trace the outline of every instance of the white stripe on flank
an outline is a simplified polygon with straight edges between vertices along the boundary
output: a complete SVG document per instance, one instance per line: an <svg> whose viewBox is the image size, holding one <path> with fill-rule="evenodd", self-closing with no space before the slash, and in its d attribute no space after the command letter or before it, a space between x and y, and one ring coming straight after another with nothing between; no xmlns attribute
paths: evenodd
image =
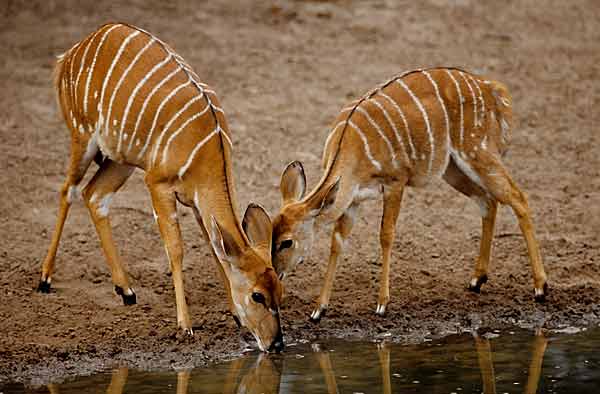
<svg viewBox="0 0 600 394"><path fill-rule="evenodd" d="M192 105L196 102L204 97L204 93L200 93L200 94L194 97L190 100L173 115L165 125L154 143L152 153L150 164L152 166L154 165L162 140L168 131L172 124L176 121L178 117ZM211 106L207 106L201 113L204 113ZM181 127L178 131L181 131Z"/></svg>
<svg viewBox="0 0 600 394"><path fill-rule="evenodd" d="M104 79L101 90L100 99L100 103L99 105L102 110L107 86L113 71L121 56L126 47L132 39L141 33L138 31L134 31L125 38L121 44L114 58L109 67ZM109 104L107 119L110 119L110 113L111 109ZM118 87L118 85L113 91L113 98ZM105 132L108 132L108 126L107 129Z"/></svg>
<svg viewBox="0 0 600 394"><path fill-rule="evenodd" d="M87 115L87 110L88 96L91 78L95 69L95 65L97 60L97 58L101 48L109 33L114 29L122 25L114 25L107 29L104 33L97 47L88 74L84 94L84 101L83 110L85 115Z"/></svg>
<svg viewBox="0 0 600 394"><path fill-rule="evenodd" d="M233 148L233 145L231 140L227 133L226 134L225 130L221 129L220 131L222 136L224 136L231 148Z"/></svg>
<svg viewBox="0 0 600 394"><path fill-rule="evenodd" d="M193 161L197 153L202 147L204 145L215 135L221 130L219 125L210 133L196 145L190 154L186 162L180 169L178 173L179 178L181 178L189 168Z"/></svg>
<svg viewBox="0 0 600 394"><path fill-rule="evenodd" d="M361 129L350 120L348 120L348 125L352 127L355 130L362 140L364 144L365 150L366 155L373 165L377 170L381 171L382 167L380 163L374 158L369 147L368 141Z"/></svg>
<svg viewBox="0 0 600 394"><path fill-rule="evenodd" d="M427 176L431 175L431 171L434 157L435 145L430 123L429 118L425 109L420 101L410 89L403 80L396 80L396 82L402 86L412 99L422 114L426 125L427 132L429 137L430 147L431 148L428 166Z"/></svg>
<svg viewBox="0 0 600 394"><path fill-rule="evenodd" d="M458 82L453 75L450 70L445 70L449 77L451 78L455 85L459 100L460 116L459 142L459 146L457 148L462 151L464 136L464 110L463 105L464 99Z"/></svg>
<svg viewBox="0 0 600 394"><path fill-rule="evenodd" d="M473 126L477 126L479 123L477 115L477 100L474 91L469 82L467 78L463 72L459 72L459 73L464 80L467 85L472 97L473 107L474 117Z"/></svg>
<svg viewBox="0 0 600 394"><path fill-rule="evenodd" d="M127 104L125 108L121 122L122 126L120 130L121 134L123 130L123 126L126 122L128 115L134 100L136 96L139 91L154 74L161 68L171 60L172 55L167 55L163 60L155 65L138 83L133 90L128 100ZM121 140L119 137L119 141ZM120 143L119 148L120 150Z"/></svg>
<svg viewBox="0 0 600 394"><path fill-rule="evenodd" d="M450 125L448 113L444 102L441 96L438 85L428 72L424 70L422 73L426 76L433 86L438 100L442 109L444 115L446 130L446 155L445 162L441 169L443 171L446 169L449 157L450 141Z"/></svg>
<svg viewBox="0 0 600 394"><path fill-rule="evenodd" d="M69 75L70 79L70 92L71 99L74 103L75 92L74 88L75 84L75 77L74 70L75 60L77 55L81 49L81 45L77 46L79 44L77 44L70 49L69 48L68 54L69 52L70 66L70 71ZM71 56L71 52L76 45L77 47L75 50Z"/></svg>
<svg viewBox="0 0 600 394"><path fill-rule="evenodd" d="M127 153L129 153L132 148L133 142L137 133L138 128L146 108L152 98L157 91L175 75L181 71L183 71L178 67L160 81L152 90L146 98L138 114L133 133L132 132L132 137L128 146Z"/></svg>
<svg viewBox="0 0 600 394"><path fill-rule="evenodd" d="M74 90L75 90L74 101L77 105L78 103L78 91L79 81L82 74L87 57L88 52L93 43L95 39L99 34L101 30L97 30L93 35L89 41L85 49L80 62L80 67L75 81Z"/></svg>
<svg viewBox="0 0 600 394"><path fill-rule="evenodd" d="M388 123L392 129L398 142L402 149L403 154L408 163L410 160L403 141L395 124L389 115L386 109L377 101L376 96L368 100L377 106L382 112Z"/></svg>
<svg viewBox="0 0 600 394"><path fill-rule="evenodd" d="M412 140L411 131L407 120L403 112L398 104L392 98L382 91L380 91L379 94L380 95L390 102L395 109L399 114L403 122L407 135L409 146L411 150L411 156L413 160L417 160L416 150Z"/></svg>
<svg viewBox="0 0 600 394"><path fill-rule="evenodd" d="M388 148L394 168L398 168L397 160L394 149L390 141L385 134L378 124L374 121L370 115L367 110L360 106L356 106L356 111L360 112L367 120L372 127L376 130L379 135L385 142Z"/></svg>
<svg viewBox="0 0 600 394"><path fill-rule="evenodd" d="M163 163L166 161L170 144L171 144L178 134L180 134L190 123L206 113L210 108L208 104L204 109L197 113L192 116L182 123L179 128L170 135L163 149L162 162ZM156 161L156 158L162 139L175 119L195 102L201 99L204 95L198 95L193 99L188 102L172 119L163 129L163 131L156 141L154 145L154 150L151 162L152 167Z"/></svg>
<svg viewBox="0 0 600 394"><path fill-rule="evenodd" d="M153 132L155 128L160 114L165 105L169 102L171 98L175 96L180 90L186 87L192 83L189 80L179 85L168 94L162 101L156 110L155 114L150 130L147 135L144 145L138 154L138 159L140 159L143 155L147 149L151 139Z"/></svg>
<svg viewBox="0 0 600 394"><path fill-rule="evenodd" d="M481 125L483 121L483 117L485 116L485 102L483 96L482 91L476 79L471 75L469 75L469 77L473 82L476 87L477 90L479 95L479 99L481 103L481 115L479 124Z"/></svg>
<svg viewBox="0 0 600 394"><path fill-rule="evenodd" d="M143 54L155 41L154 39L150 39L143 48L139 51L123 73L112 93L109 104L107 119L110 119L110 117L114 100L118 91L126 77L134 66L135 66ZM121 121L121 125L119 133L118 142L116 152L120 154L121 148L123 131L125 126L128 112L132 101L128 101L128 103L124 113ZM134 90L132 94L137 93L138 84ZM108 129L105 131L108 132Z"/></svg>

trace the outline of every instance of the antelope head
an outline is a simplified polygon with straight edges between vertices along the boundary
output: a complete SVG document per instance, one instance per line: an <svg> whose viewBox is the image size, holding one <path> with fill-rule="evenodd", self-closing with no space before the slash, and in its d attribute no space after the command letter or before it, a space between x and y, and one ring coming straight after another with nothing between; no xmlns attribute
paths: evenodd
<svg viewBox="0 0 600 394"><path fill-rule="evenodd" d="M310 257L315 231L315 219L334 204L339 187L339 179L332 184L328 185L323 184L305 197L306 187L306 178L302 164L297 161L288 164L281 177L280 188L282 196L282 206L280 211L273 221L272 257L274 267L281 280L299 264Z"/></svg>
<svg viewBox="0 0 600 394"><path fill-rule="evenodd" d="M279 308L282 298L283 288L272 266L270 253L271 249L272 225L269 217L262 207L251 203L245 212L242 227L249 241L249 245L244 247L239 245L231 234L213 218L211 225L211 243L229 281L231 298L241 324L249 329L257 341L259 348L263 351L281 351L284 346L280 321Z"/></svg>

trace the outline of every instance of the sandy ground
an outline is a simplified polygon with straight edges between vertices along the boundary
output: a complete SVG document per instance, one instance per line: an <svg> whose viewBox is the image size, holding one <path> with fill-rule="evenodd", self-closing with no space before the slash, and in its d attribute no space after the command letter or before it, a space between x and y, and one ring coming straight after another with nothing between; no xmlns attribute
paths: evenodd
<svg viewBox="0 0 600 394"><path fill-rule="evenodd" d="M167 263L140 172L136 173L116 198L111 211L115 237L138 292L138 306L125 307L113 292L108 269L87 211L81 201L72 208L62 240L53 281L54 294L42 295L34 292L55 219L58 195L68 158L68 134L58 112L50 80L54 57L106 21L121 20L148 29L173 46L218 93L231 123L240 207L257 200L273 214L279 207L279 175L287 162L299 158L307 170L309 185L314 185L320 175L320 155L330 124L343 104L400 71L418 67L453 65L488 74L506 83L513 92L517 124L506 164L530 198L551 289L546 305L533 304L531 276L524 241L509 209L500 210L489 282L479 296L465 290L479 248L480 224L477 207L440 181L426 189L406 193L393 255L391 301L386 319L374 316L380 271L378 229L382 202L364 204L339 269L327 318L317 325L307 322L325 272L329 231L320 231L312 258L287 279L283 321L287 340L335 336L372 338L388 332L398 341L415 341L477 326L535 325L547 327L596 324L600 319L600 155L598 126L600 118L600 5L594 1L474 1L350 1L206 2L192 6L186 2L133 0L118 9L104 1L4 1L0 5L0 322L0 381L43 382L124 362L133 367L164 368L195 364L232 356L244 348L242 337L227 312L225 294L207 244L203 240L190 212L180 210L186 247L185 282L196 334L191 340L176 336L175 301Z"/></svg>

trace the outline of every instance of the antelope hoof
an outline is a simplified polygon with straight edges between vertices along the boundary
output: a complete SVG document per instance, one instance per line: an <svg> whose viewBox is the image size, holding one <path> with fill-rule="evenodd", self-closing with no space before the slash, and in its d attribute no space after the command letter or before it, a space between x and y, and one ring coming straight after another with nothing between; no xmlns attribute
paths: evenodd
<svg viewBox="0 0 600 394"><path fill-rule="evenodd" d="M124 291L120 286L115 286L115 290L116 294L121 296L123 300L123 304L127 306L130 305L135 305L137 302L136 295L132 288L128 288L128 289Z"/></svg>
<svg viewBox="0 0 600 394"><path fill-rule="evenodd" d="M183 328L183 335L187 337L193 337L194 335L193 329L191 328Z"/></svg>
<svg viewBox="0 0 600 394"><path fill-rule="evenodd" d="M488 279L487 275L484 275L478 278L474 277L468 285L467 288L468 290L478 294L481 292L481 286L488 281Z"/></svg>
<svg viewBox="0 0 600 394"><path fill-rule="evenodd" d="M387 305L385 304L378 303L375 313L383 318L386 314Z"/></svg>
<svg viewBox="0 0 600 394"><path fill-rule="evenodd" d="M535 295L534 296L536 302L539 303L543 303L546 301L546 297L548 294L549 289L547 283L544 283L544 284L542 288L535 288L534 291Z"/></svg>
<svg viewBox="0 0 600 394"><path fill-rule="evenodd" d="M321 305L313 311L310 317L310 321L314 322L312 323L317 323L324 317L326 313L327 307L326 305Z"/></svg>
<svg viewBox="0 0 600 394"><path fill-rule="evenodd" d="M50 293L51 287L51 283L49 278L47 279L41 279L39 283L36 291L40 293L42 293L46 294Z"/></svg>

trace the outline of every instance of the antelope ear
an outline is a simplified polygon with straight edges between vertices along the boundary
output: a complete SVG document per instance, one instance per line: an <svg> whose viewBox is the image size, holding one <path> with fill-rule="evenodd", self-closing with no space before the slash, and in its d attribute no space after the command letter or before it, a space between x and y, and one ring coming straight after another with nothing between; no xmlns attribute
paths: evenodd
<svg viewBox="0 0 600 394"><path fill-rule="evenodd" d="M317 193L311 200L308 205L310 210L310 215L315 217L323 213L333 206L336 200L337 194L339 190L340 186L340 182L341 178L339 176L335 182L321 192Z"/></svg>
<svg viewBox="0 0 600 394"><path fill-rule="evenodd" d="M253 247L257 248L265 252L268 260L270 261L271 246L272 240L272 224L269 216L263 207L254 203L250 203L246 209L242 223L242 227Z"/></svg>
<svg viewBox="0 0 600 394"><path fill-rule="evenodd" d="M306 190L306 179L303 166L299 161L290 162L282 173L280 184L280 192L281 190L283 204L287 204L302 199Z"/></svg>
<svg viewBox="0 0 600 394"><path fill-rule="evenodd" d="M211 216L210 237L211 245L220 261L222 262L235 263L241 254L241 250L229 232L225 229L221 227L215 218Z"/></svg>

